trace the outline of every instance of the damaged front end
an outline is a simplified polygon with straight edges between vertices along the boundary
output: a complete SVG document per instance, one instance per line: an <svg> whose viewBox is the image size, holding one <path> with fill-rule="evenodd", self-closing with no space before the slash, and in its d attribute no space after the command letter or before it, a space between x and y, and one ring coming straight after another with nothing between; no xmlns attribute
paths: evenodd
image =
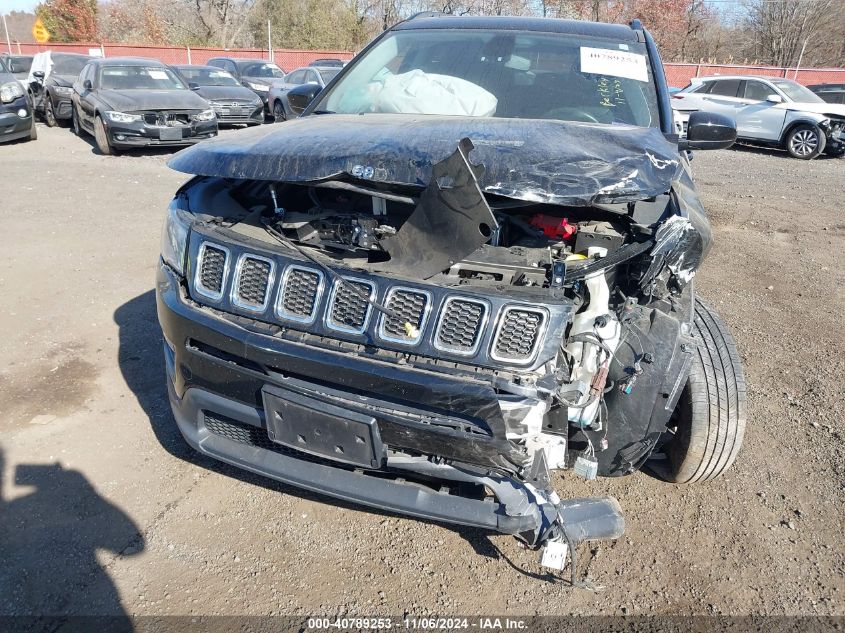
<svg viewBox="0 0 845 633"><path fill-rule="evenodd" d="M472 161L493 151L489 129L480 144L465 138L439 161L367 161L366 152L345 156L345 167L316 173L304 168L254 162L254 150L217 162L213 143L178 155L172 166L198 175L176 194L165 235L157 294L173 408L182 433L197 450L250 470L335 497L429 519L476 526L513 534L533 547L553 542L544 564L561 568L559 557L584 540L620 538L625 525L615 498L560 499L549 471L570 470L586 479L629 474L641 467L664 436L692 363L692 279L710 243L709 228L702 212L682 193L693 186L674 149L658 135L630 140L653 150L602 161L585 155L597 146L582 143L565 176L525 160ZM557 123L550 131L577 137L585 126ZM612 147L625 147L624 130ZM582 179L572 187L576 166Z"/></svg>

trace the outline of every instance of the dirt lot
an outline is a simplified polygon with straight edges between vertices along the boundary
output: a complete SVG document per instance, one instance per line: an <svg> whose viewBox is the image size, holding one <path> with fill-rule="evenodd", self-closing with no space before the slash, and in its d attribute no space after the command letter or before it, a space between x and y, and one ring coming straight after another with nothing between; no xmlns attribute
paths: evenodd
<svg viewBox="0 0 845 633"><path fill-rule="evenodd" d="M715 225L716 245L697 280L699 292L721 312L737 338L749 378L749 422L744 449L730 474L716 482L691 488L665 484L644 474L587 485L568 474L557 478L560 494L608 493L617 496L626 512L627 535L617 543L584 550L584 566L603 592L575 590L537 566L537 553L521 549L513 538L423 523L334 504L193 455L184 445L169 415L152 287L164 208L184 176L166 168L166 152L104 158L67 130L39 127L39 141L0 147L2 182L0 358L0 614L478 614L845 614L843 407L845 403L845 340L841 334L845 307L845 160L796 161L783 154L746 149L698 153L693 161L702 195Z"/></svg>

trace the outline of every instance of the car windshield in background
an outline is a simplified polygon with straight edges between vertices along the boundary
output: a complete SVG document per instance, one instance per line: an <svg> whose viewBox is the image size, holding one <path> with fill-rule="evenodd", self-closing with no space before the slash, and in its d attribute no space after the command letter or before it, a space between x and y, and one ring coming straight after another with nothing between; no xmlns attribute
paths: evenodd
<svg viewBox="0 0 845 633"><path fill-rule="evenodd" d="M53 68L50 73L58 75L70 75L77 76L81 71L88 61L88 58L82 57L59 55L52 55Z"/></svg>
<svg viewBox="0 0 845 633"><path fill-rule="evenodd" d="M824 103L823 99L802 85L790 80L771 80L774 85L790 99L795 102Z"/></svg>
<svg viewBox="0 0 845 633"><path fill-rule="evenodd" d="M254 63L243 66L241 70L241 74L248 77L273 78L284 78L285 74L278 66L272 63Z"/></svg>
<svg viewBox="0 0 845 633"><path fill-rule="evenodd" d="M324 84L327 84L343 69L338 67L338 68L325 69L321 69L317 70L322 79Z"/></svg>
<svg viewBox="0 0 845 633"><path fill-rule="evenodd" d="M180 74L189 82L195 83L201 86L240 86L241 84L229 73L223 70L215 69L184 69L180 69Z"/></svg>
<svg viewBox="0 0 845 633"><path fill-rule="evenodd" d="M32 57L22 56L24 57L12 57L6 59L9 72L16 74L29 73L33 59Z"/></svg>
<svg viewBox="0 0 845 633"><path fill-rule="evenodd" d="M172 90L187 89L182 81L169 69L154 66L150 67L131 65L129 66L103 66L100 72L100 88L117 90L136 89L161 90Z"/></svg>
<svg viewBox="0 0 845 633"><path fill-rule="evenodd" d="M564 120L611 124L630 124L645 127L659 126L659 111L647 53L644 44L615 42L571 35L524 32L449 29L445 30L402 30L388 35L360 59L318 103L315 110L342 113L400 113Z"/></svg>

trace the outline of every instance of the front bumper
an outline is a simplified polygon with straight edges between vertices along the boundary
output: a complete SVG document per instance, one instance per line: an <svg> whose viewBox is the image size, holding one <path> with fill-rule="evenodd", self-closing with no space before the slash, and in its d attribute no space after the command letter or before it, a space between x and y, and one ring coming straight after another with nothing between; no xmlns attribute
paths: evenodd
<svg viewBox="0 0 845 633"><path fill-rule="evenodd" d="M54 118L62 120L67 120L72 118L72 103L70 98L60 97L55 97L53 103Z"/></svg>
<svg viewBox="0 0 845 633"><path fill-rule="evenodd" d="M572 541L618 538L625 529L617 501L607 498L552 502L552 497L499 468L480 467L477 462L504 457L509 442L479 435L470 439L451 430L431 428L374 411L383 442L394 449L380 468L361 468L310 456L269 440L262 396L264 388L287 388L293 385L317 386L321 394L350 394L347 406L389 398L399 410L409 404L422 407L427 402L451 402L456 410L471 410L488 397L493 402L496 394L468 381L385 366L346 354L339 354L246 329L228 318L192 303L174 272L160 263L157 279L157 313L165 338L165 355L171 406L180 431L191 446L203 454L294 486L372 507L431 520L472 526L515 535L532 545L540 544L561 525ZM478 493L485 489L491 491L496 501L483 500ZM427 459L432 454L451 459Z"/></svg>
<svg viewBox="0 0 845 633"><path fill-rule="evenodd" d="M120 148L151 146L187 146L216 136L218 132L217 119L204 122L193 122L189 125L181 126L166 126L150 125L142 121L130 123L116 123L109 121L104 121L111 145ZM174 135L168 138L168 134ZM177 138L175 132L179 133Z"/></svg>
<svg viewBox="0 0 845 633"><path fill-rule="evenodd" d="M16 140L30 136L33 120L33 113L26 97L23 96L10 103L0 105L0 142L4 142ZM21 110L25 110L26 114L23 118L17 113Z"/></svg>
<svg viewBox="0 0 845 633"><path fill-rule="evenodd" d="M258 124L263 123L265 111L263 104L252 108L247 106L235 107L213 106L219 125L252 124Z"/></svg>

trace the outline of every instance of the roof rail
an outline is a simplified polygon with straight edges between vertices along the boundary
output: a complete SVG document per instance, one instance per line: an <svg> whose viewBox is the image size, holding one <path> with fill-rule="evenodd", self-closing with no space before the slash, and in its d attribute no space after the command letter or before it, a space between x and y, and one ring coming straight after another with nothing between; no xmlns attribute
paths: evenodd
<svg viewBox="0 0 845 633"><path fill-rule="evenodd" d="M414 14L405 19L404 21L409 21L413 20L417 18L428 17L437 17L446 15L445 13L438 11L422 11Z"/></svg>

